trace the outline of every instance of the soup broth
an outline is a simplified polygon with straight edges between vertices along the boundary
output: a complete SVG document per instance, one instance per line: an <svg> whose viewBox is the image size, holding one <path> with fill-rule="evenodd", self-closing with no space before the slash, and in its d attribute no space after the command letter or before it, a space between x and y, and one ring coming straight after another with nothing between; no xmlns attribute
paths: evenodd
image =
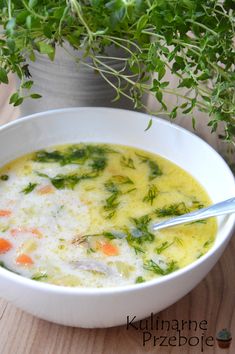
<svg viewBox="0 0 235 354"><path fill-rule="evenodd" d="M76 144L49 148L22 157L0 168L0 265L11 271L35 280L64 286L85 287L113 287L144 282L154 278L164 276L193 262L207 252L213 243L217 228L215 218L203 220L154 232L150 229L152 223L183 214L210 205L210 199L200 184L184 170L158 155L131 147L107 144Z"/></svg>

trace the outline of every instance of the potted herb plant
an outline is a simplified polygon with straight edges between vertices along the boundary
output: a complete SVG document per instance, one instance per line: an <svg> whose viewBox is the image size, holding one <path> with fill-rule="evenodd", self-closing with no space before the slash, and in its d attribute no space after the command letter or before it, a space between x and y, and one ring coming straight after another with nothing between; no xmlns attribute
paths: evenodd
<svg viewBox="0 0 235 354"><path fill-rule="evenodd" d="M0 82L7 84L9 72L16 73L19 78L19 88L9 99L14 106L21 105L28 111L67 106L90 105L116 105L148 110L144 96L151 94L158 103L158 108L149 113L165 115L172 119L182 115L191 117L194 128L198 123L194 113L199 109L209 117L209 126L212 132L219 132L220 138L234 147L235 124L234 115L235 108L234 41L234 0L182 0L178 1L166 0L40 0L0 0L0 24L1 28L0 51ZM166 103L167 95L177 99L173 107ZM31 105L25 101L29 97L33 99Z"/></svg>
<svg viewBox="0 0 235 354"><path fill-rule="evenodd" d="M225 328L218 332L218 333L216 337L218 344L220 348L229 348L231 343L232 337L230 332Z"/></svg>

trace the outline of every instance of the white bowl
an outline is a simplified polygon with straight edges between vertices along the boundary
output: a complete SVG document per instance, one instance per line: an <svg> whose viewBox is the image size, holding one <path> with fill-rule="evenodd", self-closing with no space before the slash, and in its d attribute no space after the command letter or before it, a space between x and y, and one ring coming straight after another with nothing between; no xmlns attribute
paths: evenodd
<svg viewBox="0 0 235 354"><path fill-rule="evenodd" d="M0 166L24 154L53 145L80 142L95 142L114 143L133 146L159 154L177 164L193 175L207 191L213 202L217 202L235 196L235 183L232 173L224 161L209 145L193 134L175 125L160 119L153 119L153 125L148 131L144 132L149 120L149 115L124 110L105 108L73 108L50 111L32 115L9 124L0 128ZM151 312L156 313L175 302L196 286L215 264L224 250L230 238L235 220L235 215L218 218L219 227L215 243L209 251L198 260L182 269L165 276L145 283L132 285L123 287L99 289L95 288L76 288L62 287L39 282L19 276L0 267L0 295L24 310L41 318L65 325L85 327L107 327L125 324L128 316L136 316L136 320L149 316Z"/></svg>

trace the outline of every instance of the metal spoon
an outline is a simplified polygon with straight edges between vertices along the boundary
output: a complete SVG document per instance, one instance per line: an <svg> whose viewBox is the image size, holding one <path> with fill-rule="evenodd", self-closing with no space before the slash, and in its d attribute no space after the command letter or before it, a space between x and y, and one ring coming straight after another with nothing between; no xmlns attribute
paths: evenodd
<svg viewBox="0 0 235 354"><path fill-rule="evenodd" d="M167 220L162 222L157 223L153 223L151 226L152 230L156 231L161 229L166 228L185 223L193 222L194 221L204 219L211 217L228 214L234 213L235 211L235 198L231 198L231 199L226 200L210 206L205 208L200 209L196 211L192 212L176 217Z"/></svg>

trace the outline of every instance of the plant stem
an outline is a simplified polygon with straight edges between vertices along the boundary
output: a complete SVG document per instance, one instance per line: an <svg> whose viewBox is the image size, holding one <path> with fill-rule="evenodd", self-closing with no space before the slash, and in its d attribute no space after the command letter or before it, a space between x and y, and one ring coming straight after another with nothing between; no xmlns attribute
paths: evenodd
<svg viewBox="0 0 235 354"><path fill-rule="evenodd" d="M194 20L190 19L186 19L186 22L188 22L198 26L202 28L211 33L217 37L218 35L218 33L209 28L205 25Z"/></svg>
<svg viewBox="0 0 235 354"><path fill-rule="evenodd" d="M84 19L82 15L81 8L80 4L75 0L69 0L70 4L71 2L71 7L75 7L74 8L79 19L84 26L86 28L90 43L92 42L93 36L93 35L89 27Z"/></svg>
<svg viewBox="0 0 235 354"><path fill-rule="evenodd" d="M45 17L37 13L31 8L29 7L25 0L22 0L22 2L26 9L34 16L43 20L45 20L48 18L46 17Z"/></svg>
<svg viewBox="0 0 235 354"><path fill-rule="evenodd" d="M9 21L12 17L11 6L11 0L8 0L8 11Z"/></svg>

